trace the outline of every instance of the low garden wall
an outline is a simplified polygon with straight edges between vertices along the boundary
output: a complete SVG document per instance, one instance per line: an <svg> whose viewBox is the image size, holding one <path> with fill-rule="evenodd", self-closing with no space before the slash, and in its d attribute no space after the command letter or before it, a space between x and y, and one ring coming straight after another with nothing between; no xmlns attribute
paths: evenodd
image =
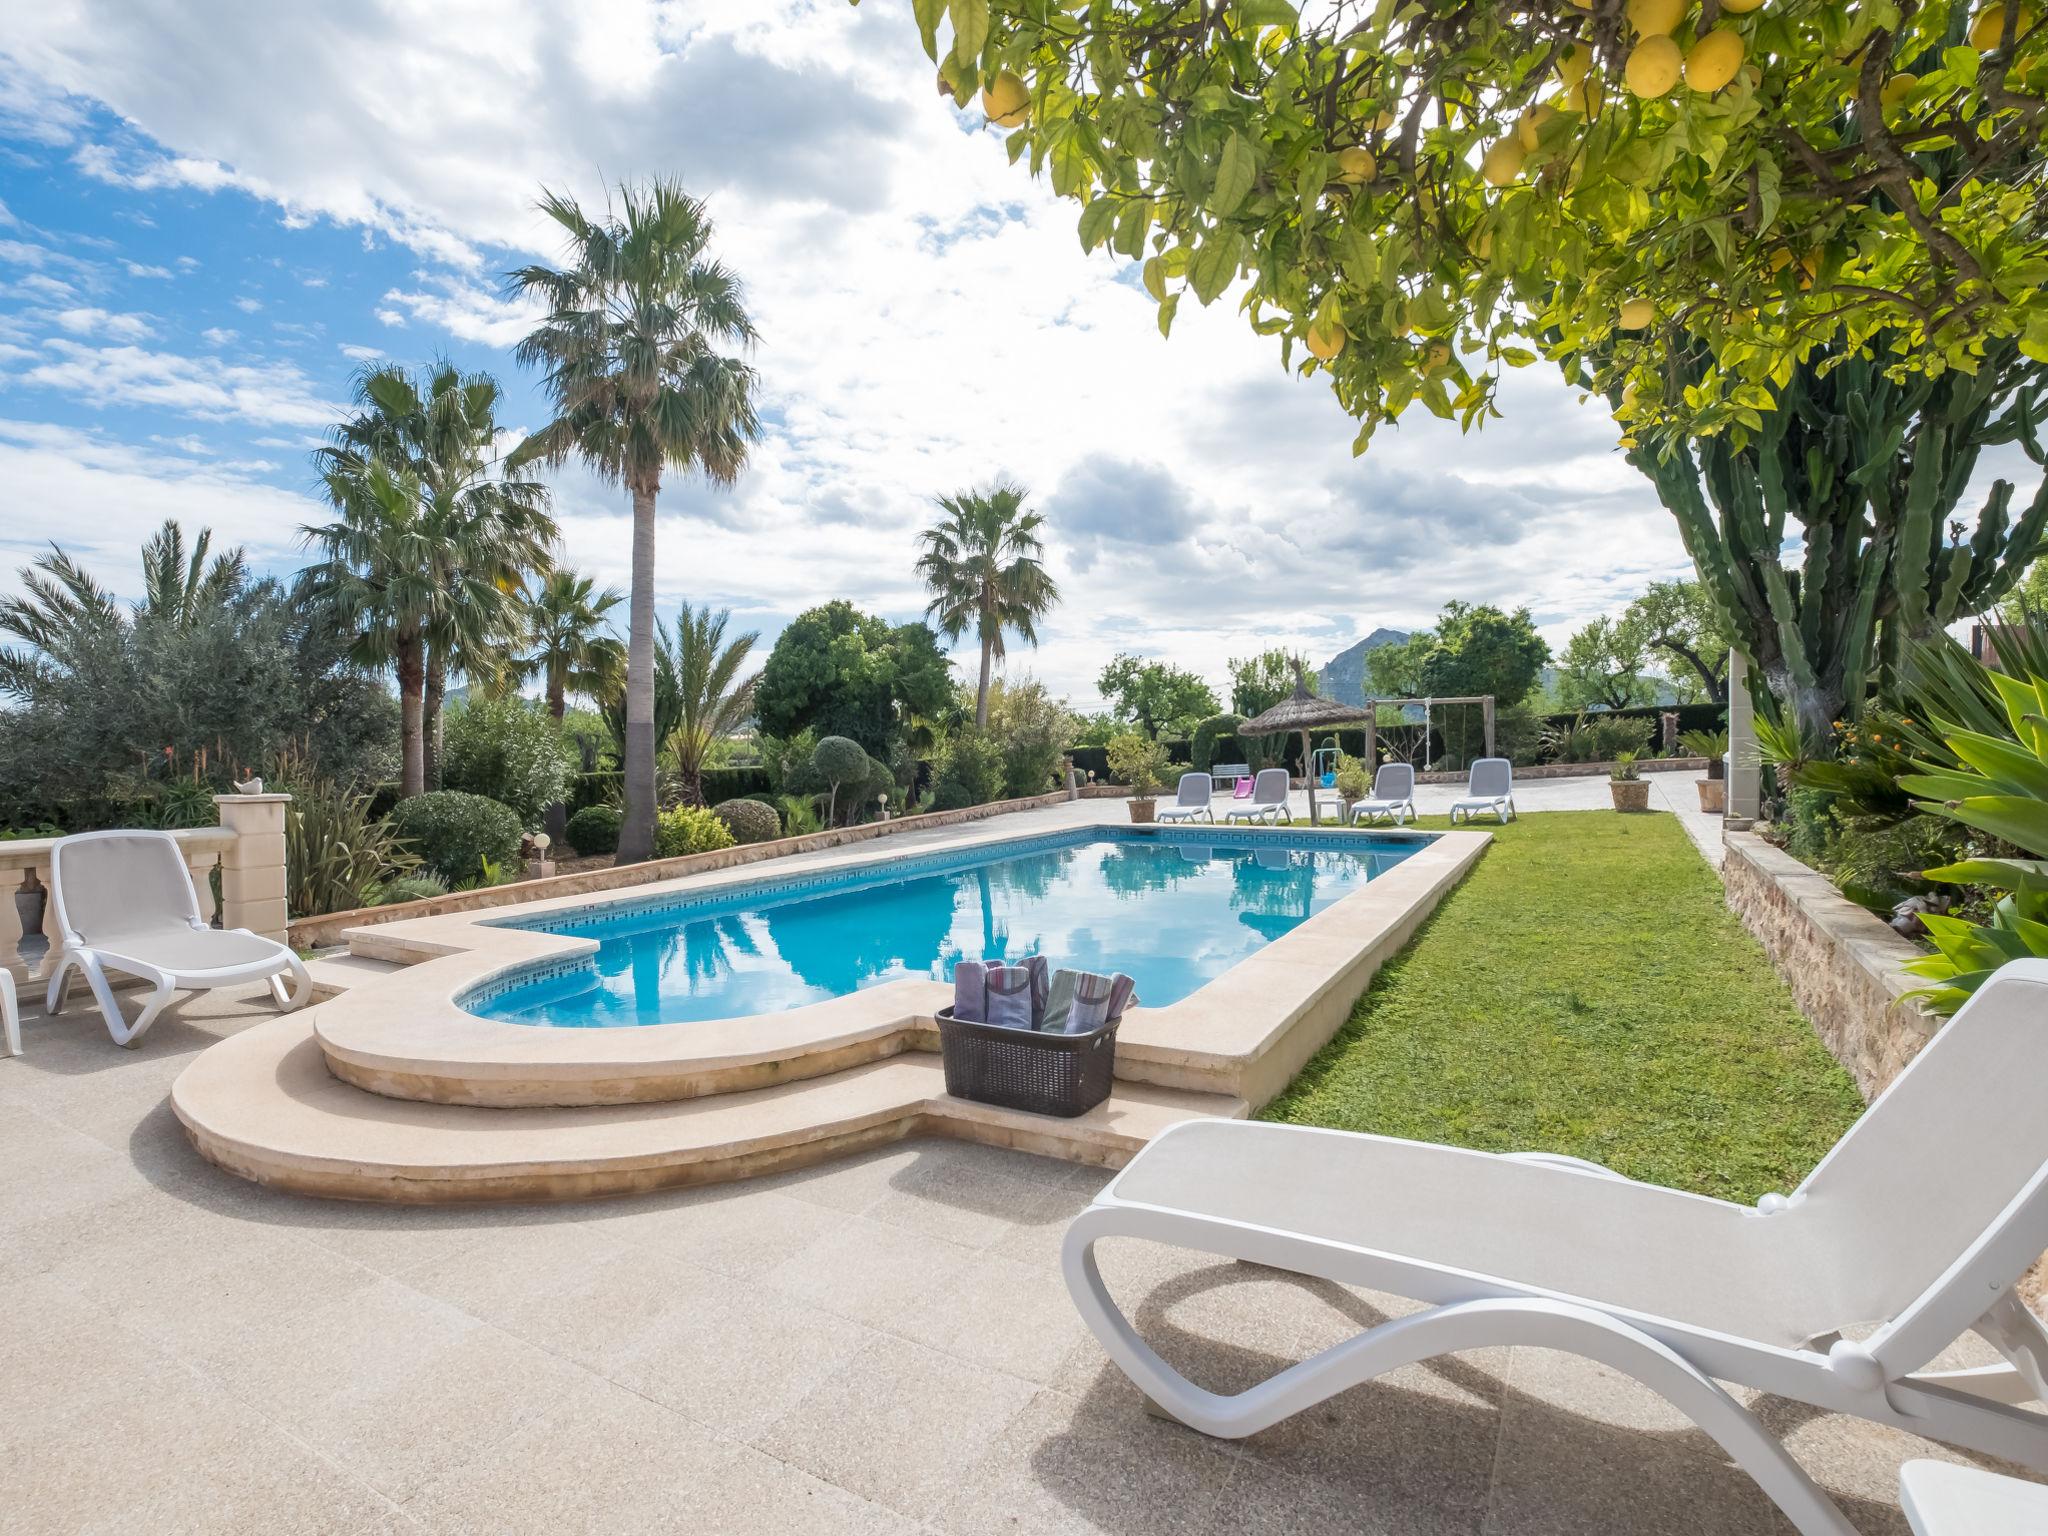
<svg viewBox="0 0 2048 1536"><path fill-rule="evenodd" d="M1933 1034L1940 1021L1917 1002L1902 995L1923 983L1903 968L1924 952L1876 917L1841 894L1827 877L1750 832L1724 831L1725 858L1721 868L1729 906L1764 947L1827 1048L1851 1074L1867 1101L1883 1090Z"/></svg>
<svg viewBox="0 0 2048 1536"><path fill-rule="evenodd" d="M1516 781L1588 777L1609 777L1614 766L1613 762L1586 762L1582 763L1555 763L1515 766L1512 773ZM1640 772L1702 772L1710 765L1704 757L1646 757L1637 760L1636 766ZM1466 784L1469 776L1466 772L1425 772L1416 774L1416 782L1424 784Z"/></svg>
<svg viewBox="0 0 2048 1536"><path fill-rule="evenodd" d="M1038 796L997 802L950 811L910 815L877 822L620 867L596 869L446 894L421 900L293 919L288 936L295 948L308 949L336 943L347 929L396 920L492 908L545 899L625 888L790 855L827 849L900 833L970 822L1009 812L1041 808L1066 802L1067 793L1060 791Z"/></svg>

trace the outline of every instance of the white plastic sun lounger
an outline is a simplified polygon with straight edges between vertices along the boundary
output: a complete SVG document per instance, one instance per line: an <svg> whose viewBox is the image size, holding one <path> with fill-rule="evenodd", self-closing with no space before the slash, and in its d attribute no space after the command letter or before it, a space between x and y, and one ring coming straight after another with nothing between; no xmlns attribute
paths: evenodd
<svg viewBox="0 0 2048 1536"><path fill-rule="evenodd" d="M204 990L265 979L278 1006L291 1010L311 1000L312 978L289 947L244 929L214 930L203 921L183 854L169 832L113 830L77 834L58 840L51 849L49 910L55 915L60 947L50 978L46 1009L52 1017L62 1012L73 971L84 974L115 1043L132 1047L178 990ZM133 1024L126 1021L114 998L108 972L137 976L152 988ZM282 980L288 973L295 984L288 995Z"/></svg>
<svg viewBox="0 0 2048 1536"><path fill-rule="evenodd" d="M1213 822L1213 778L1208 772L1188 772L1180 776L1175 803L1157 812L1158 821L1175 821L1201 819Z"/></svg>
<svg viewBox="0 0 2048 1536"><path fill-rule="evenodd" d="M1980 1468L1918 1458L1903 1465L1900 1475L1900 1506L1914 1536L2033 1536L2048 1529L2048 1487Z"/></svg>
<svg viewBox="0 0 2048 1536"><path fill-rule="evenodd" d="M20 1034L18 1002L12 974L0 967L0 1035L4 1035L5 1054L19 1057L22 1053Z"/></svg>
<svg viewBox="0 0 2048 1536"><path fill-rule="evenodd" d="M1413 800L1415 777L1412 764L1390 762L1381 765L1376 771L1370 797L1356 803L1352 808L1352 825L1365 825L1383 818L1391 819L1398 826L1418 814Z"/></svg>
<svg viewBox="0 0 2048 1536"><path fill-rule="evenodd" d="M1254 780L1253 791L1249 801L1231 807L1225 814L1225 823L1239 821L1291 821L1288 807L1289 777L1285 768L1260 769Z"/></svg>
<svg viewBox="0 0 2048 1536"><path fill-rule="evenodd" d="M1449 1352L1517 1343L1575 1352L1635 1377L1684 1412L1754 1478L1805 1536L1854 1536L1853 1528L1783 1447L1719 1382L1733 1382L2048 1471L2048 1333L2013 1290L2048 1240L2048 960L2009 963L1973 996L1790 1196L1767 1195L1753 1208L1631 1181L1588 1162L1540 1154L1500 1155L1331 1130L1209 1119L1178 1124L1147 1145L1068 1228L1064 1272L1078 1309L1115 1362L1165 1415L1210 1435L1244 1438L1399 1366ZM1114 1304L1096 1267L1095 1244L1117 1236L1144 1239L1411 1297L1427 1307L1364 1332L1233 1396L1211 1393L1185 1379L1148 1346ZM2005 1363L1963 1371L1926 1371L1937 1355L1970 1330L1998 1349Z"/></svg>
<svg viewBox="0 0 2048 1536"><path fill-rule="evenodd" d="M1474 761L1469 772L1467 795L1453 803L1449 817L1454 825L1479 813L1490 813L1504 823L1515 818L1516 813L1512 795L1512 764L1507 758L1482 758Z"/></svg>

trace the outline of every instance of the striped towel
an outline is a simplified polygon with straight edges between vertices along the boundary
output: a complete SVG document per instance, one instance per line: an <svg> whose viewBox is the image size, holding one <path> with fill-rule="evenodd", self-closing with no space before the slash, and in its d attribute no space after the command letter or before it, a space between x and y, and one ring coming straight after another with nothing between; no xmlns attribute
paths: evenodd
<svg viewBox="0 0 2048 1536"><path fill-rule="evenodd" d="M1025 965L990 965L987 969L987 1020L989 1024L1030 1031L1034 1027L1032 972Z"/></svg>
<svg viewBox="0 0 2048 1536"><path fill-rule="evenodd" d="M1085 1034L1100 1028L1109 1020L1112 999L1116 994L1116 978L1082 971L1060 970L1052 974L1045 1018L1040 1027L1047 1032Z"/></svg>
<svg viewBox="0 0 2048 1536"><path fill-rule="evenodd" d="M1048 1003L1050 973L1047 960L1041 955L1032 955L1019 962L1031 975L1031 984L1033 1016L1035 1021L1043 1021Z"/></svg>
<svg viewBox="0 0 2048 1536"><path fill-rule="evenodd" d="M967 1022L984 1022L987 1017L987 967L980 961L964 959L956 963L954 971L954 994L953 1015L955 1019Z"/></svg>

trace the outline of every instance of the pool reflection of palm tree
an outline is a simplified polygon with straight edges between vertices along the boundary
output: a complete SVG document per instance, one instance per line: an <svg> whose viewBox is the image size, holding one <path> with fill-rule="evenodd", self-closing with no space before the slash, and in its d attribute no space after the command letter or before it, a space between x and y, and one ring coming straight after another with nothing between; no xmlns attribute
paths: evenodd
<svg viewBox="0 0 2048 1536"><path fill-rule="evenodd" d="M1238 920L1269 939L1278 938L1310 916L1315 886L1315 874L1312 855L1296 855L1289 850L1261 848L1249 856L1232 859L1233 888L1230 905L1238 912Z"/></svg>
<svg viewBox="0 0 2048 1536"><path fill-rule="evenodd" d="M759 914L777 953L806 984L834 996L854 992L864 983L899 970L915 975L931 974L954 923L956 886L953 877L934 875L867 888L819 896L803 902L765 909Z"/></svg>
<svg viewBox="0 0 2048 1536"><path fill-rule="evenodd" d="M735 970L734 955L758 956L759 948L735 914L690 923L681 930L684 975L692 985L714 982Z"/></svg>
<svg viewBox="0 0 2048 1536"><path fill-rule="evenodd" d="M1208 872L1209 862L1206 857L1196 860L1185 857L1178 847L1172 845L1116 844L1106 849L1101 856L1100 872L1107 888L1119 898L1127 898L1175 887L1186 881L1201 878Z"/></svg>

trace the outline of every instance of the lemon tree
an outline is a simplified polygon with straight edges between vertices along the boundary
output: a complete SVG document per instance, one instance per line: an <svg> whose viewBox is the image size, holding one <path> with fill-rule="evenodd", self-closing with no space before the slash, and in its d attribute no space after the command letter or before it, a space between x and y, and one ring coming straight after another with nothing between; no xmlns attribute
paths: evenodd
<svg viewBox="0 0 2048 1536"><path fill-rule="evenodd" d="M1959 536L1950 515L1981 447L2015 439L2040 458L2033 420L2048 361L2047 37L2036 0L1975 6L1950 0L1516 0L912 0L942 90L964 105L986 90L1013 157L1078 204L1079 241L1138 263L1165 332L1183 304L1232 300L1296 371L1323 376L1358 424L1355 449L1413 405L1470 427L1493 415L1503 371L1547 360L1615 410L1625 447L1679 517L1695 560L1778 701L1816 730L1857 702L1886 625L1919 634L1999 595L2040 541L2048 494L2012 510L2009 490ZM1807 563L1780 570L1780 550L1802 535ZM1816 448L1835 471L1807 480Z"/></svg>

